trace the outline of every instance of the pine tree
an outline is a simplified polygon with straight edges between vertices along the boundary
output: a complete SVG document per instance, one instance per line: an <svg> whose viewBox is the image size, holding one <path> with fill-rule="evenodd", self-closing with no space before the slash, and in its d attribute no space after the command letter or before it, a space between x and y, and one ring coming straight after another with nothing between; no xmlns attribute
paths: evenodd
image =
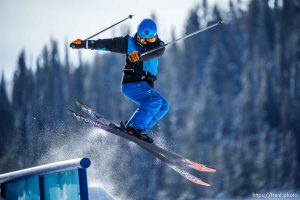
<svg viewBox="0 0 300 200"><path fill-rule="evenodd" d="M63 86L65 82L64 83L63 76L63 68L60 62L59 58L58 45L56 41L52 39L51 44L51 53L50 62L51 66L50 75L51 76L49 85L51 84L53 88L53 92L52 90L50 94L51 100L51 107L53 115L53 119L50 119L54 122L52 123L57 123L61 121L63 118L64 114L62 111L65 107L65 100Z"/></svg>
<svg viewBox="0 0 300 200"><path fill-rule="evenodd" d="M181 77L183 80L183 88L186 88L195 87L194 83L195 84L201 83L202 75L203 65L200 65L204 62L201 60L202 50L204 48L201 44L199 37L196 37L198 36L187 39L184 43L184 49L183 53L184 61L183 66L179 66L181 67ZM189 12L189 15L186 24L185 30L185 34L189 34L197 30L199 30L200 26L200 20L198 14L199 10L199 6L197 6Z"/></svg>
<svg viewBox="0 0 300 200"><path fill-rule="evenodd" d="M4 73L2 73L2 75L0 85L0 131L1 135L0 146L0 173L2 172L6 172L10 169L15 167L14 166L13 159L15 155L15 143L18 139L15 134L14 125L14 117L11 104L9 101L6 89L5 79L4 77Z"/></svg>
<svg viewBox="0 0 300 200"><path fill-rule="evenodd" d="M300 121L299 114L296 110L299 106L299 101L297 101L299 95L295 95L294 86L299 84L299 78L295 77L300 74L296 72L299 71L299 35L297 31L299 30L298 19L299 21L299 3L296 1L284 1L281 7L276 7L277 17L276 19L279 23L276 24L276 41L275 56L276 60L275 64L279 74L277 87L279 88L279 97L280 129L283 135L287 136L291 130L297 130L298 126L294 126L296 120ZM300 138L298 132L294 132L298 146L297 150L299 153L300 149L299 146L300 142ZM298 164L300 161L300 157L298 153ZM298 171L297 177L300 177L300 173ZM296 99L297 103L294 103ZM291 95L291 90L293 92Z"/></svg>
<svg viewBox="0 0 300 200"><path fill-rule="evenodd" d="M21 160L21 165L26 166L30 164L30 159L23 160L22 158L27 156L30 151L29 145L33 138L31 134L29 125L33 120L30 106L33 99L33 76L31 71L27 68L25 60L25 51L22 51L19 57L18 62L18 67L15 73L14 78L13 90L12 94L13 102L12 104L15 115L15 123L16 127L17 137L20 137L19 155Z"/></svg>

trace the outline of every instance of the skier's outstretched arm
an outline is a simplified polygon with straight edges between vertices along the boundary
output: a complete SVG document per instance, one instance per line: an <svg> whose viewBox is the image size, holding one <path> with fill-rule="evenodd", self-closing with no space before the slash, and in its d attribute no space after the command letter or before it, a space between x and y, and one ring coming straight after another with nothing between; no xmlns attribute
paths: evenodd
<svg viewBox="0 0 300 200"><path fill-rule="evenodd" d="M109 39L89 40L84 40L78 39L74 41L70 44L70 47L76 49L80 49L82 48L96 50L104 50L113 52L126 54L127 53L128 39L129 36L127 35L123 37L117 37Z"/></svg>

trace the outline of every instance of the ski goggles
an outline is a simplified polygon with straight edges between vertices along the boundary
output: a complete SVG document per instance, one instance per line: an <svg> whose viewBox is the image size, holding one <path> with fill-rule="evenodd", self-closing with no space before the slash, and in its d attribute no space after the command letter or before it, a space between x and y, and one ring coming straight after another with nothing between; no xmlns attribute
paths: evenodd
<svg viewBox="0 0 300 200"><path fill-rule="evenodd" d="M152 38L144 38L138 37L139 42L143 44L152 43L156 42L157 40L157 36L156 36Z"/></svg>

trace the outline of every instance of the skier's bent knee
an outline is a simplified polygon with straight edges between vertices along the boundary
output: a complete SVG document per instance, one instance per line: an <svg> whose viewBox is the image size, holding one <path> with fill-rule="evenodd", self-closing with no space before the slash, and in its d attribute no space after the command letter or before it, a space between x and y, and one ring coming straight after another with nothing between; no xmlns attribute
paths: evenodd
<svg viewBox="0 0 300 200"><path fill-rule="evenodd" d="M163 112L164 110L166 114L169 110L169 103L165 100L163 100L162 103L161 109Z"/></svg>

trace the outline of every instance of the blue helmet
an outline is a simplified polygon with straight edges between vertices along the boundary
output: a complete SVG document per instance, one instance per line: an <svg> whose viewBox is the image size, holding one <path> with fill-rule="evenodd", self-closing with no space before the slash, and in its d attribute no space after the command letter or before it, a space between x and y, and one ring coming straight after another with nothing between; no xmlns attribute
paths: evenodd
<svg viewBox="0 0 300 200"><path fill-rule="evenodd" d="M137 32L138 36L142 38L152 38L156 36L157 34L157 29L156 25L154 21L150 19L145 19L138 25Z"/></svg>

